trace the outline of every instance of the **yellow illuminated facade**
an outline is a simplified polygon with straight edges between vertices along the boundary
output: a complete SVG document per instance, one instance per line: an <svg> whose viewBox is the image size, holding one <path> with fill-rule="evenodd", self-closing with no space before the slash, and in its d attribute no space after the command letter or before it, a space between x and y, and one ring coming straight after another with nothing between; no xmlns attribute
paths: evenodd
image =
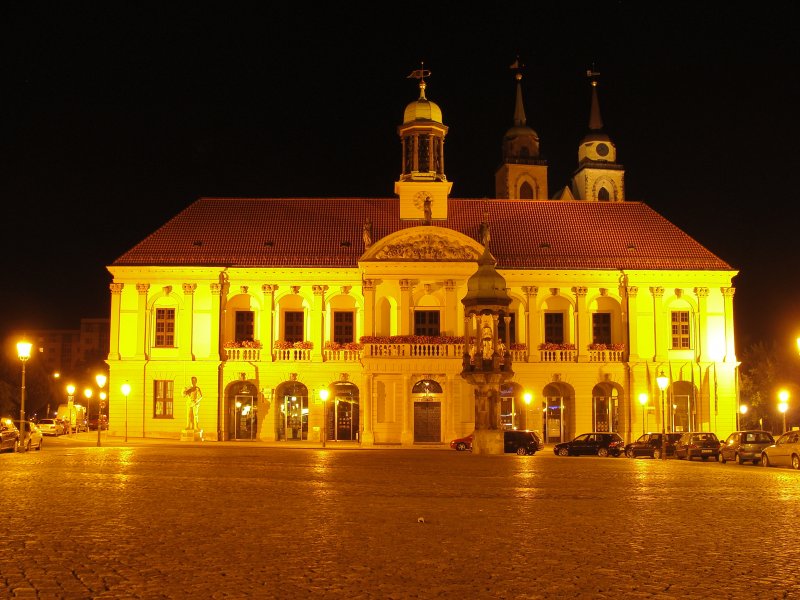
<svg viewBox="0 0 800 600"><path fill-rule="evenodd" d="M485 247L489 249L512 297L509 320L499 325L515 374L500 390L502 426L540 430L550 444L589 431L616 431L629 441L645 430L706 430L725 436L736 428L737 394L732 281L737 271L644 204L627 200L616 148L601 127L596 80L592 79L589 133L578 145L578 165L570 183L548 200L547 162L539 156L539 136L527 125L518 76L514 123L502 139L502 163L495 173L496 199L451 198L453 183L446 178L444 112L426 96L425 71L418 71L419 97L406 107L399 127L401 172L390 198L202 198L110 265L110 434L150 438L184 438L187 427L187 397L202 398L196 417L204 440L299 442L403 446L447 443L474 430L475 392L460 374L473 346L464 335L476 329L466 321L461 301ZM656 379L662 370L669 379L663 411ZM127 397L115 392L124 381L131 385Z"/></svg>

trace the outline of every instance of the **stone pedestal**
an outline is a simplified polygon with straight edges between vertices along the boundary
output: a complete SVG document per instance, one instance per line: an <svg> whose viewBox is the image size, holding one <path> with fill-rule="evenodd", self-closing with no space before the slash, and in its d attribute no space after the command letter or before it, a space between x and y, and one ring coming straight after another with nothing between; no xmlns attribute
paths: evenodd
<svg viewBox="0 0 800 600"><path fill-rule="evenodd" d="M473 432L472 453L475 455L482 454L487 455L500 454L504 454L504 434L502 430L493 429L491 430L477 430Z"/></svg>
<svg viewBox="0 0 800 600"><path fill-rule="evenodd" d="M181 433L180 441L203 441L203 430L187 429L183 429Z"/></svg>

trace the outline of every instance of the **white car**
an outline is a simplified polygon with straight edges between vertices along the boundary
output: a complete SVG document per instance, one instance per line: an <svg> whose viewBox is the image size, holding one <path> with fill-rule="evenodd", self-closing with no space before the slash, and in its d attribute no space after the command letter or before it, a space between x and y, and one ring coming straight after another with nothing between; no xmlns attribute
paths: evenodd
<svg viewBox="0 0 800 600"><path fill-rule="evenodd" d="M38 451L42 449L43 439L43 433L36 423L29 421L24 421L24 433L22 439L22 446L27 452L33 449ZM22 431L22 427L20 427L20 421L16 419L15 424L18 430Z"/></svg>
<svg viewBox="0 0 800 600"><path fill-rule="evenodd" d="M792 430L781 435L774 444L763 449L761 453L761 464L766 467L775 466L790 466L796 470L800 470L800 431L796 430Z"/></svg>
<svg viewBox="0 0 800 600"><path fill-rule="evenodd" d="M53 419L42 419L38 421L38 426L42 433L45 435L59 436L65 434L63 426L60 421Z"/></svg>

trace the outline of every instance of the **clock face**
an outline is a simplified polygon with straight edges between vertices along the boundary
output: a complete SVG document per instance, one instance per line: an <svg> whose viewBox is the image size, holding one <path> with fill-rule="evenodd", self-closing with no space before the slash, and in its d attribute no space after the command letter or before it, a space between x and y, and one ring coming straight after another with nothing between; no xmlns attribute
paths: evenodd
<svg viewBox="0 0 800 600"><path fill-rule="evenodd" d="M424 209L424 203L426 199L432 200L431 194L426 191L421 191L416 194L414 198L414 205L419 209Z"/></svg>
<svg viewBox="0 0 800 600"><path fill-rule="evenodd" d="M596 151L599 156L604 157L608 155L609 153L609 148L605 143L601 143L596 146Z"/></svg>

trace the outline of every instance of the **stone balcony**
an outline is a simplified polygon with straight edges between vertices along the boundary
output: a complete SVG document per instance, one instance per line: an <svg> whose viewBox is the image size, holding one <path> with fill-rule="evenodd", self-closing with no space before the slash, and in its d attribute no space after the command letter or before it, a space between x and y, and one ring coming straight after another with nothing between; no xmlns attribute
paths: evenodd
<svg viewBox="0 0 800 600"><path fill-rule="evenodd" d="M256 362L261 361L261 349L253 348L225 348L226 360L231 361L239 361ZM270 356L267 352L265 356Z"/></svg>
<svg viewBox="0 0 800 600"><path fill-rule="evenodd" d="M348 362L357 363L363 358L396 358L400 359L429 358L445 358L462 360L465 344L411 343L375 343L364 344L362 350L350 349L323 349L322 354L324 362ZM263 360L278 362L311 362L312 349L302 348L274 349L270 352L255 348L225 348L226 360L233 361L259 362ZM540 362L561 363L578 361L578 349L540 349L531 354L532 362ZM625 360L625 350L588 350L588 362L598 363L621 362ZM529 362L529 354L527 349L515 349L510 351L511 358L514 363L522 363Z"/></svg>

